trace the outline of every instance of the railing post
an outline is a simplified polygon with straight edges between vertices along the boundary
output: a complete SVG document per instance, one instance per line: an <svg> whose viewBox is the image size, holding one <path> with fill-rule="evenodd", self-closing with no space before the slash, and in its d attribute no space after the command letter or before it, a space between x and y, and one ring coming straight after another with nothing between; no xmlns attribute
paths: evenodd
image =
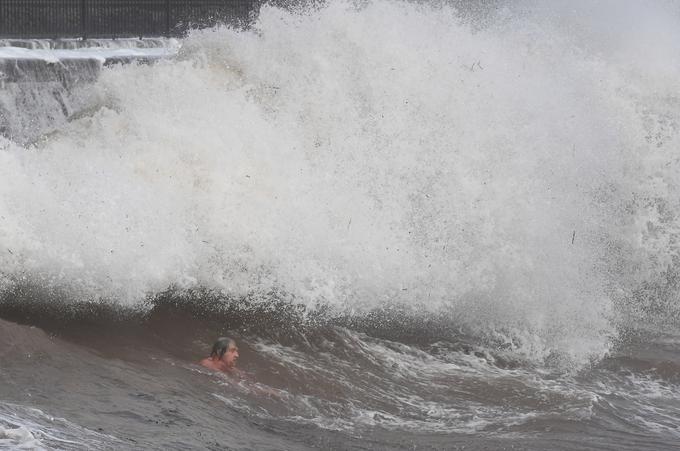
<svg viewBox="0 0 680 451"><path fill-rule="evenodd" d="M83 40L87 40L87 0L81 0L80 5L80 20Z"/></svg>
<svg viewBox="0 0 680 451"><path fill-rule="evenodd" d="M165 0L166 20L165 29L166 27L166 37L170 37L170 30L171 22L170 9L171 11L170 4L170 0Z"/></svg>

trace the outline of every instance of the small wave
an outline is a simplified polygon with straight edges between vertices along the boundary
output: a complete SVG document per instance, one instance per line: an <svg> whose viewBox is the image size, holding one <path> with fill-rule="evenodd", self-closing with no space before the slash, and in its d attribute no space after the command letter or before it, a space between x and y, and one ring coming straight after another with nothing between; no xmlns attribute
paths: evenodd
<svg viewBox="0 0 680 451"><path fill-rule="evenodd" d="M539 337L530 332L513 329L471 327L453 311L445 308L434 312L408 304L391 303L364 311L345 309L321 303L309 308L284 291L255 292L248 296L235 298L216 290L204 288L188 289L173 287L148 297L144 302L129 306L122 305L114 300L96 299L85 301L76 299L68 288L56 288L22 282L13 284L0 295L0 317L26 324L38 326L50 331L69 335L108 332L115 334L136 330L143 334L149 331L167 331L175 328L174 340L190 342L196 334L203 336L205 330L254 336L284 344L307 345L320 342L334 336L338 327L399 343L426 347L431 354L458 352L479 357L496 366L510 368L522 366L546 365L567 370L574 367L575 363L567 353L558 358L560 350L546 348Z"/></svg>

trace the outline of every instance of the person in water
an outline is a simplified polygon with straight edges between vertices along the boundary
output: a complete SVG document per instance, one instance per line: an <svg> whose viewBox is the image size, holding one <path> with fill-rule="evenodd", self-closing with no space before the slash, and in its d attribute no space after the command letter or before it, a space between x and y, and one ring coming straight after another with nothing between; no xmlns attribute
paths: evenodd
<svg viewBox="0 0 680 451"><path fill-rule="evenodd" d="M200 364L205 367L210 369L227 373L231 373L235 368L239 355L238 348L234 339L226 337L220 337L214 344L210 355L211 356L200 361Z"/></svg>
<svg viewBox="0 0 680 451"><path fill-rule="evenodd" d="M238 347L234 339L227 337L220 337L214 344L210 356L200 361L201 365L212 370L218 371L229 374L236 374L243 378L244 374L239 371L236 367L236 362L239 357ZM250 389L255 393L280 398L280 394L278 390L257 384L251 384ZM246 380L250 378L245 377Z"/></svg>

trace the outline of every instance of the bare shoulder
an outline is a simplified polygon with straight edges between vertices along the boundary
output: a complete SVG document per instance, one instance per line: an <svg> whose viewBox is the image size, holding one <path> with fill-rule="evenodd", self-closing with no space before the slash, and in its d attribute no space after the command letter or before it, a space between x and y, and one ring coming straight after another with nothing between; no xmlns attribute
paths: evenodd
<svg viewBox="0 0 680 451"><path fill-rule="evenodd" d="M216 369L214 365L214 364L210 358L205 358L200 361L199 364L204 367L215 370Z"/></svg>

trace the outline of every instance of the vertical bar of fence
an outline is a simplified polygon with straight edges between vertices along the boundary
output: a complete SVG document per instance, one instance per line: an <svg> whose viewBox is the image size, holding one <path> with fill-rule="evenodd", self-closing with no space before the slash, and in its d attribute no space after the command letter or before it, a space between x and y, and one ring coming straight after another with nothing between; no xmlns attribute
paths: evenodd
<svg viewBox="0 0 680 451"><path fill-rule="evenodd" d="M138 15L143 19L140 26L138 28L138 35L141 40L146 32L152 24L151 18L152 14L153 7L153 3L147 2L140 2L141 10Z"/></svg>
<svg viewBox="0 0 680 451"><path fill-rule="evenodd" d="M144 30L148 29L149 25L149 7L154 5L151 5L147 2L138 2L138 7L139 9L136 15L139 19L137 27L137 34L140 39L143 37Z"/></svg>
<svg viewBox="0 0 680 451"><path fill-rule="evenodd" d="M28 3L24 3L23 14L23 19L22 24L25 29L30 29L30 23L27 19L28 16L30 12ZM26 37L28 36L23 36Z"/></svg>
<svg viewBox="0 0 680 451"><path fill-rule="evenodd" d="M165 0L165 33L166 37L170 37L170 24L171 20L170 15L170 0Z"/></svg>
<svg viewBox="0 0 680 451"><path fill-rule="evenodd" d="M80 23L82 39L85 40L88 38L87 27L87 0L80 0Z"/></svg>

